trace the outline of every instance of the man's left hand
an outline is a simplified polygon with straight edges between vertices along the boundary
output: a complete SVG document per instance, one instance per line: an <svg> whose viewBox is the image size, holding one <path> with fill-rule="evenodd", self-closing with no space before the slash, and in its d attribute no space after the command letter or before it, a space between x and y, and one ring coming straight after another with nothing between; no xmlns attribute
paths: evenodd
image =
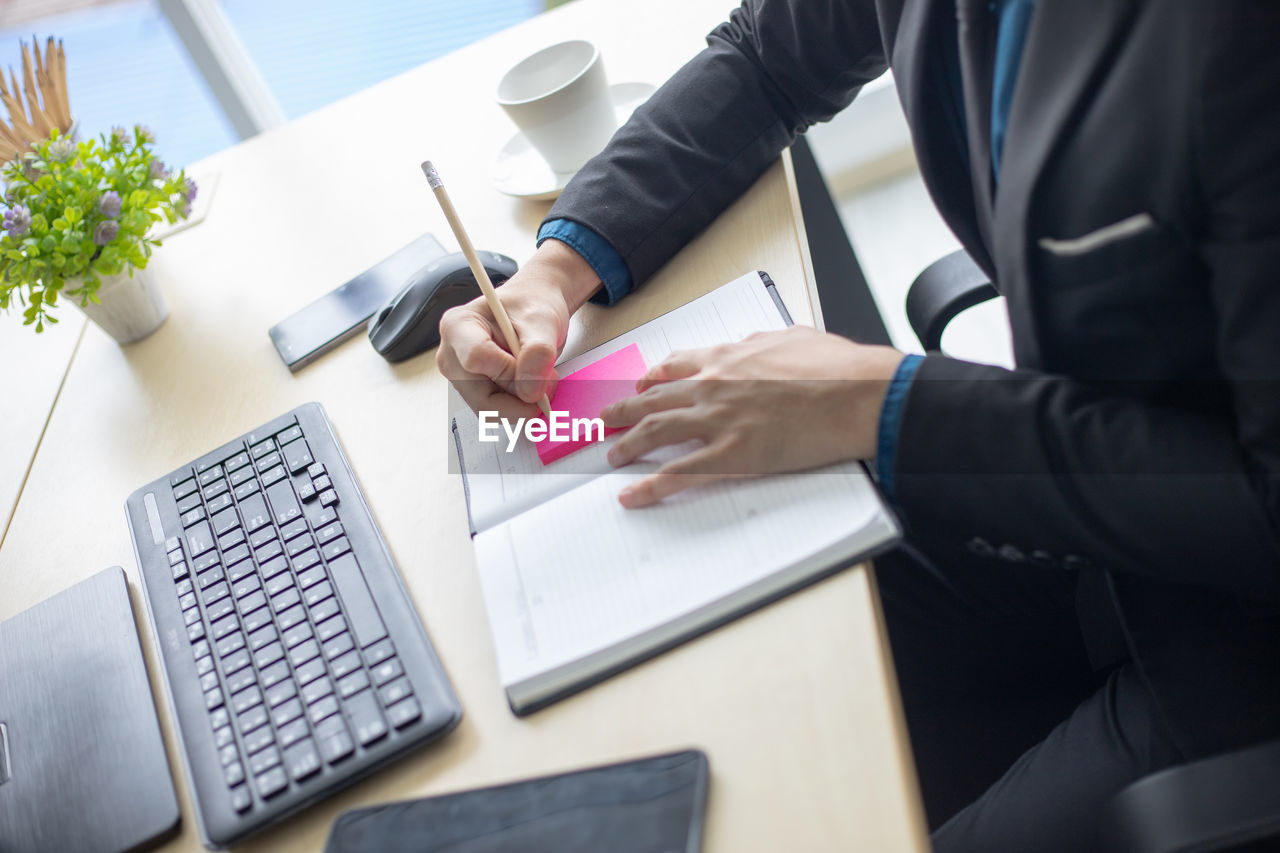
<svg viewBox="0 0 1280 853"><path fill-rule="evenodd" d="M619 501L628 508L645 507L688 487L728 478L808 469L839 461L871 458L875 453L879 416L887 388L904 354L891 348L858 344L841 337L798 326L780 331L754 334L740 343L676 352L654 367L637 383L638 395L612 404L601 413L607 428L632 427L612 446L607 457L614 467L626 465L655 449L699 439L703 446L663 465L657 472L620 492Z"/></svg>

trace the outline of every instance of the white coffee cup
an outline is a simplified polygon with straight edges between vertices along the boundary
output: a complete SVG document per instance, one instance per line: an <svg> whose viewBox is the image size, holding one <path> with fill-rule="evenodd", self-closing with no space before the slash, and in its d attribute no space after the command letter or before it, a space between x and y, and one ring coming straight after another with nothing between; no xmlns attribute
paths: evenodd
<svg viewBox="0 0 1280 853"><path fill-rule="evenodd" d="M570 175L605 146L617 128L617 120L599 50L592 42L577 40L550 45L519 62L502 77L497 88L497 101L555 172Z"/></svg>

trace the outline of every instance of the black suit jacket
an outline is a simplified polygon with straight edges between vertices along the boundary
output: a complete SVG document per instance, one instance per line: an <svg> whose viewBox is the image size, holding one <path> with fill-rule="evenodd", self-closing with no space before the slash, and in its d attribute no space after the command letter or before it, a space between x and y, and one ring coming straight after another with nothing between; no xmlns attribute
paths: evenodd
<svg viewBox="0 0 1280 853"><path fill-rule="evenodd" d="M1095 646L1105 646L1106 608L1118 607L1134 658L1150 681L1182 750L1190 757L1280 733L1280 144L1280 4L1265 0L1206 3L1193 0L1039 0L1027 39L1009 119L999 184L992 182L988 133L995 27L984 0L749 0L708 38L709 47L666 84L571 183L549 215L582 222L609 240L641 283L744 190L801 131L847 106L862 84L892 66L924 178L945 220L1007 299L1018 370L1012 371L930 355L918 371L903 411L896 460L897 497L910 536L934 558L1023 562L1101 578L1102 597L1082 595L1082 623ZM949 120L944 55L948 38L957 46L965 97L964 122Z"/></svg>

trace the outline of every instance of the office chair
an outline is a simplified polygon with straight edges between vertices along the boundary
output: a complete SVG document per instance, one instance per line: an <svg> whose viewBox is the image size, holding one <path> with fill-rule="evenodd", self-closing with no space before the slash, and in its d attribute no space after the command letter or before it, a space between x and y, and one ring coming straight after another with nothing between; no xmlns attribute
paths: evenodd
<svg viewBox="0 0 1280 853"><path fill-rule="evenodd" d="M1280 739L1156 772L1134 782L1112 798L1105 811L1099 828L1102 849L1119 853L1173 853L1177 851L1246 850L1280 850ZM911 283L906 300L909 323L926 350L939 351L943 330L959 312L999 295L985 275L962 249L931 264Z"/></svg>

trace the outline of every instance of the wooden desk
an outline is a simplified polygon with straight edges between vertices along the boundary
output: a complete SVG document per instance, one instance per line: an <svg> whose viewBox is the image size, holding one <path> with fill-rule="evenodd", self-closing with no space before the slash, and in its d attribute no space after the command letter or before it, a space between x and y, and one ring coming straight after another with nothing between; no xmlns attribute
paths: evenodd
<svg viewBox="0 0 1280 853"><path fill-rule="evenodd" d="M207 222L172 238L152 262L171 301L171 318L152 338L122 350L92 325L85 334L0 555L0 619L114 562L125 566L135 581L134 600L157 696L162 694L121 503L130 490L299 403L319 399L329 412L466 712L462 725L445 739L243 846L245 850L319 850L337 813L360 805L443 792L693 745L709 752L713 775L706 841L707 851L927 850L927 842L870 571L852 569L524 720L511 715L500 688L469 542L460 479L448 473L446 386L429 355L390 367L357 338L294 376L279 361L265 332L272 323L428 229L451 247L448 229L417 167L421 159L436 162L474 239L482 247L524 258L547 205L519 202L496 193L487 182L489 164L513 128L485 96L509 62L555 39L588 36L600 42L612 80L662 80L697 50L725 4L674 0L636 4L581 0L210 158L222 179ZM756 267L771 271L795 317L811 316L811 278L788 160L782 161L639 293L614 310L585 308L569 341L574 351L599 342ZM198 849L194 815L183 789L185 826L169 849ZM171 720L162 712L176 781L184 790Z"/></svg>

